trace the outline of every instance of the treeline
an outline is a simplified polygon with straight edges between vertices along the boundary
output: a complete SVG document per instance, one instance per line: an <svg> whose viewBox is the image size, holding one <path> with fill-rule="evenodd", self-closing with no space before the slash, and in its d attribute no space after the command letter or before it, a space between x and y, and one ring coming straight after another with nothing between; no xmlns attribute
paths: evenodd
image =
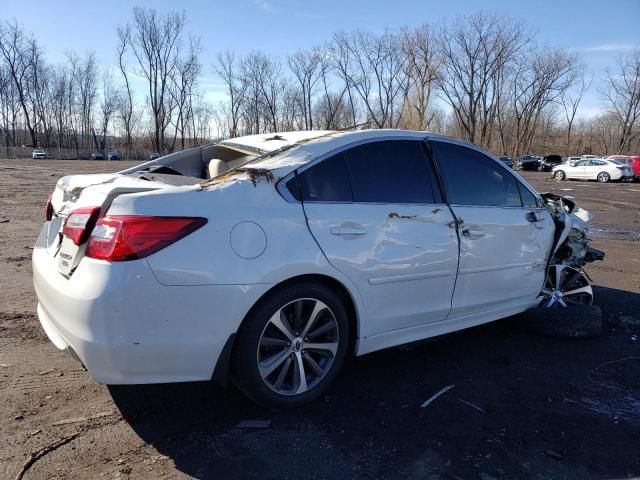
<svg viewBox="0 0 640 480"><path fill-rule="evenodd" d="M116 73L100 68L94 54L67 53L65 62L59 65L48 64L38 40L13 21L0 25L0 141L7 147L22 145L72 149L78 153L115 147L132 157L145 150L164 153L224 137L266 132L307 129L403 128L434 131L463 138L497 153L515 156L524 153L637 153L640 141L640 48L611 59L611 66L596 81L586 74L583 61L578 52L539 44L531 28L522 20L482 12L439 24L375 33L361 30L335 33L325 45L292 53L283 59L258 50L242 55L230 50L209 56L204 70L200 40L185 33L185 13L158 14L154 9L134 8L131 22L117 28ZM226 90L226 100L214 106L206 103L200 81L203 74L214 73ZM578 116L580 104L589 90L596 89L601 113L584 119ZM145 91L134 91L133 74L144 79Z"/></svg>

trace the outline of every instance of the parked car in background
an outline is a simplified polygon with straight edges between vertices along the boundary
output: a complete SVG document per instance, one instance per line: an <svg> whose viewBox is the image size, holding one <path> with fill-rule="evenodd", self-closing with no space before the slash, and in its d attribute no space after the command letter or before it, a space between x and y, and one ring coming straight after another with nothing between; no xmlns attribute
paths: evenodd
<svg viewBox="0 0 640 480"><path fill-rule="evenodd" d="M501 161L507 166L512 169L514 165L511 157L509 156L500 156L499 159Z"/></svg>
<svg viewBox="0 0 640 480"><path fill-rule="evenodd" d="M580 157L582 159L590 159L601 158L597 155L589 154L585 154Z"/></svg>
<svg viewBox="0 0 640 480"><path fill-rule="evenodd" d="M548 171L548 172L552 171L553 167L562 163L562 157L559 155L546 155L540 163L539 168L542 171Z"/></svg>
<svg viewBox="0 0 640 480"><path fill-rule="evenodd" d="M562 164L552 168L554 178L561 180L569 179L588 180L596 180L603 183L613 180L629 181L633 180L634 175L631 167L624 163L617 160L611 160L600 158L579 160L572 165L566 164Z"/></svg>
<svg viewBox="0 0 640 480"><path fill-rule="evenodd" d="M46 159L46 153L44 150L40 149L34 149L32 152L32 159Z"/></svg>
<svg viewBox="0 0 640 480"><path fill-rule="evenodd" d="M568 156L563 163L573 164L577 161L581 160L581 157L579 156Z"/></svg>
<svg viewBox="0 0 640 480"><path fill-rule="evenodd" d="M119 152L116 150L108 152L107 157L108 160L121 160L121 156Z"/></svg>
<svg viewBox="0 0 640 480"><path fill-rule="evenodd" d="M183 151L110 175L70 175L59 180L50 199L46 221L33 251L33 271L39 321L54 344L78 357L97 381L109 384L133 384L226 379L228 374L250 398L267 407L297 407L321 395L336 377L347 356L358 355L482 324L541 305L557 308L593 302L589 280L577 269L605 254L589 247L582 220L571 213L576 204L555 194L538 194L525 180L479 147L439 135L397 130L362 130L349 132L313 131L255 135Z"/></svg>
<svg viewBox="0 0 640 480"><path fill-rule="evenodd" d="M101 152L95 152L91 154L91 160L104 160L105 158L104 154Z"/></svg>
<svg viewBox="0 0 640 480"><path fill-rule="evenodd" d="M533 155L522 155L518 160L518 166L523 170L538 170L539 165L541 157Z"/></svg>
<svg viewBox="0 0 640 480"><path fill-rule="evenodd" d="M607 158L610 160L617 160L627 164L631 167L634 174L634 178L636 181L640 181L640 156L611 155Z"/></svg>
<svg viewBox="0 0 640 480"><path fill-rule="evenodd" d="M160 158L161 155L157 152L151 152L149 155L149 160L154 160Z"/></svg>

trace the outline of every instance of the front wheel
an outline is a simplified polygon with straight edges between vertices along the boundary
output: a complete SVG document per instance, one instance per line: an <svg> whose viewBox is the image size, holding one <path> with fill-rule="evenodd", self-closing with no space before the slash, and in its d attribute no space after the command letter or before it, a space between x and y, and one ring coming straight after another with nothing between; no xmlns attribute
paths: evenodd
<svg viewBox="0 0 640 480"><path fill-rule="evenodd" d="M597 181L602 183L606 183L609 182L610 178L610 175L606 172L600 172L597 176Z"/></svg>
<svg viewBox="0 0 640 480"><path fill-rule="evenodd" d="M349 341L349 324L345 308L339 296L325 285L313 283L290 286L272 293L252 310L240 328L233 356L234 381L238 387L258 404L272 408L287 408L300 406L320 396L335 379L346 357Z"/></svg>
<svg viewBox="0 0 640 480"><path fill-rule="evenodd" d="M565 179L566 177L566 176L565 172L561 170L557 170L554 174L554 176L556 179L561 181Z"/></svg>

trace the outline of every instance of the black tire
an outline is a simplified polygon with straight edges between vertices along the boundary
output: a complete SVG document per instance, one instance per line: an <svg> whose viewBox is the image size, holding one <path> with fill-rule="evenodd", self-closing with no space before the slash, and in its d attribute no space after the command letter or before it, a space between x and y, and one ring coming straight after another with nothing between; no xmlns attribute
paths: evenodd
<svg viewBox="0 0 640 480"><path fill-rule="evenodd" d="M562 170L558 170L554 172L554 178L561 181L565 179L566 177L566 175L564 171Z"/></svg>
<svg viewBox="0 0 640 480"><path fill-rule="evenodd" d="M610 175L606 172L600 172L597 176L597 181L601 183L606 183L610 181Z"/></svg>
<svg viewBox="0 0 640 480"><path fill-rule="evenodd" d="M251 399L260 405L269 408L295 408L311 401L322 395L336 378L345 360L349 347L350 337L348 316L343 302L335 292L321 283L308 282L288 286L274 291L260 301L250 312L239 329L232 357L232 372L234 384ZM273 314L290 303L300 299L314 299L323 302L332 312L337 324L338 338L338 346L332 362L326 373L318 383L303 393L286 395L276 392L265 383L258 369L258 350L263 333Z"/></svg>
<svg viewBox="0 0 640 480"><path fill-rule="evenodd" d="M541 307L528 310L521 314L519 320L521 326L528 332L554 338L591 338L601 336L603 329L602 313L599 306L593 305L575 306L564 308L547 308Z"/></svg>

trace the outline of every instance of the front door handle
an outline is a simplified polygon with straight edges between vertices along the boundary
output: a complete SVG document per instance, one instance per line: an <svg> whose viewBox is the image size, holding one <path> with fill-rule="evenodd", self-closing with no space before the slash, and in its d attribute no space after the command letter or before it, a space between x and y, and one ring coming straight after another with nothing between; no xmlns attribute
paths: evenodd
<svg viewBox="0 0 640 480"><path fill-rule="evenodd" d="M462 234L466 237L471 239L476 238L481 238L485 236L486 235L483 230L476 228L469 227L465 227L462 231Z"/></svg>
<svg viewBox="0 0 640 480"><path fill-rule="evenodd" d="M528 222L534 223L540 221L540 220L537 216L536 212L532 211L526 214L526 218Z"/></svg>
<svg viewBox="0 0 640 480"><path fill-rule="evenodd" d="M330 233L334 235L340 236L361 235L366 234L366 229L362 227L358 226L336 226L330 228Z"/></svg>

